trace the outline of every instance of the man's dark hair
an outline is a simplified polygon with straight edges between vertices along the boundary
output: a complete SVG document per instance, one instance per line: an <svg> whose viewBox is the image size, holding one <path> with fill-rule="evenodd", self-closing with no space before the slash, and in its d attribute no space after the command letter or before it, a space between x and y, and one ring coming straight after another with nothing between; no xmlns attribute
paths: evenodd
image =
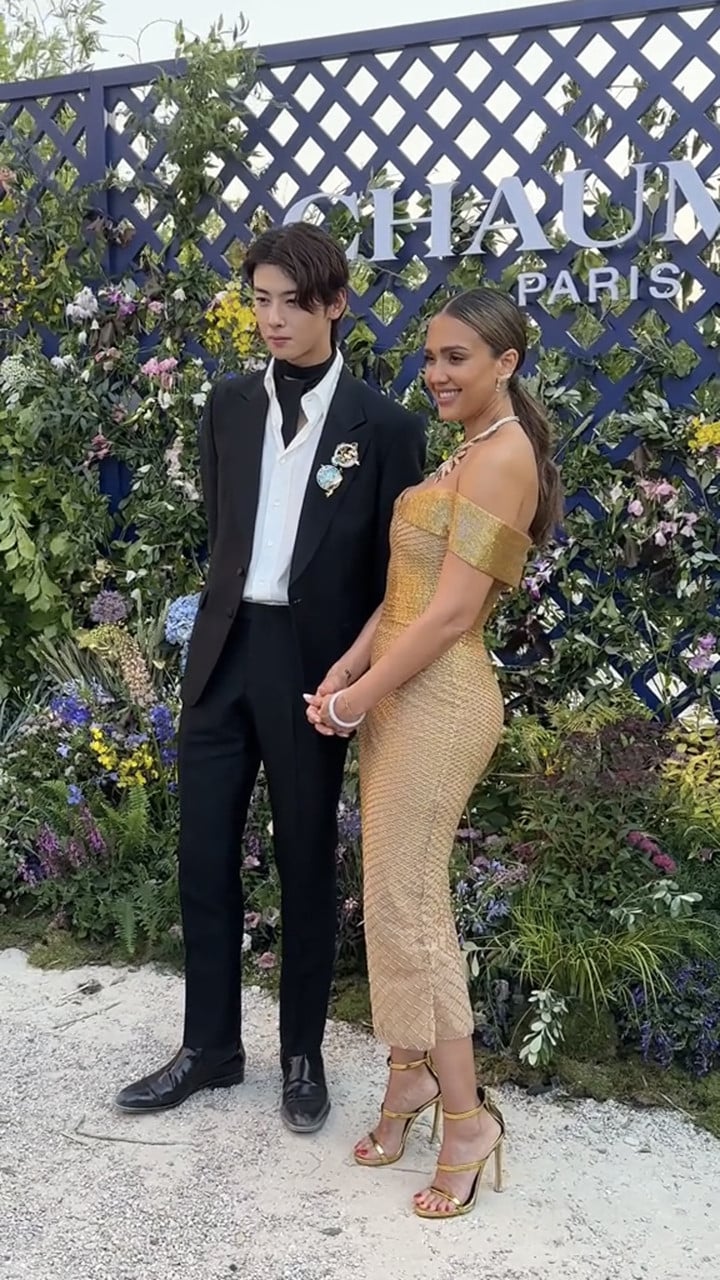
<svg viewBox="0 0 720 1280"><path fill-rule="evenodd" d="M299 222L265 231L249 247L244 263L246 277L252 286L256 269L263 265L272 265L283 271L297 286L297 304L306 311L312 311L319 306L326 307L336 302L340 292L349 289L349 268L345 252L327 232L309 223ZM334 339L340 322L335 320L332 327Z"/></svg>

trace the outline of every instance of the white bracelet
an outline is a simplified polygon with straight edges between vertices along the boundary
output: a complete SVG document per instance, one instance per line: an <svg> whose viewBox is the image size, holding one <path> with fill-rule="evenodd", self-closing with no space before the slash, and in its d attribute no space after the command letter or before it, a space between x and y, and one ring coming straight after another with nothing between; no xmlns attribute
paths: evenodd
<svg viewBox="0 0 720 1280"><path fill-rule="evenodd" d="M339 691L332 695L328 704L328 713L335 726L344 730L349 730L357 728L365 719L364 713L357 719L351 722L346 722L339 718L335 713L335 706L339 696L342 691Z"/></svg>

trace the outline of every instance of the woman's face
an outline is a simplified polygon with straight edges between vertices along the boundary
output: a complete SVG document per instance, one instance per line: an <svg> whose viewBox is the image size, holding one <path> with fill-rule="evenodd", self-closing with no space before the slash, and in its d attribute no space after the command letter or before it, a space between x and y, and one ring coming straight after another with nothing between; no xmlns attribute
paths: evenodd
<svg viewBox="0 0 720 1280"><path fill-rule="evenodd" d="M426 341L424 374L426 385L436 403L440 420L465 423L481 416L499 400L498 382L511 376L518 363L518 351L507 351L498 359L484 340L469 326L462 321L445 313L441 313L430 322Z"/></svg>

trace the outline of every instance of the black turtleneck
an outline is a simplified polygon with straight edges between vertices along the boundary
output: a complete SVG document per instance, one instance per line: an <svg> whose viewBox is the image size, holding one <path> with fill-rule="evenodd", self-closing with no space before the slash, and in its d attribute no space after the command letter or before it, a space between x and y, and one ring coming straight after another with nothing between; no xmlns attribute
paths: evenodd
<svg viewBox="0 0 720 1280"><path fill-rule="evenodd" d="M286 449L296 435L300 415L301 401L303 396L322 381L335 360L337 350L333 349L329 357L321 363L313 366L299 366L283 360L276 360L273 368L276 391L282 411L282 434Z"/></svg>

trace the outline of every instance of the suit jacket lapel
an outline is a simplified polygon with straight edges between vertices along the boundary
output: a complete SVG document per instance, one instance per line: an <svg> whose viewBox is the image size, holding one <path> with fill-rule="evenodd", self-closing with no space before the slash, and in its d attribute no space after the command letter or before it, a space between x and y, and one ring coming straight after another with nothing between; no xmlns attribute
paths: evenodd
<svg viewBox="0 0 720 1280"><path fill-rule="evenodd" d="M344 469L342 484L329 496L319 486L316 478L319 467L330 463L336 447L342 443L356 443L361 464L369 433L364 412L361 405L357 380L344 368L323 427L311 470L300 519L291 567L291 582L298 579L314 555L333 518L358 474L360 465Z"/></svg>
<svg viewBox="0 0 720 1280"><path fill-rule="evenodd" d="M259 497L262 457L268 404L263 375L259 374L256 380L241 389L242 400L238 405L239 422L233 423L230 437L232 441L233 465L232 469L237 479L237 503L235 509L238 523L240 562L244 570L248 570L252 551Z"/></svg>

